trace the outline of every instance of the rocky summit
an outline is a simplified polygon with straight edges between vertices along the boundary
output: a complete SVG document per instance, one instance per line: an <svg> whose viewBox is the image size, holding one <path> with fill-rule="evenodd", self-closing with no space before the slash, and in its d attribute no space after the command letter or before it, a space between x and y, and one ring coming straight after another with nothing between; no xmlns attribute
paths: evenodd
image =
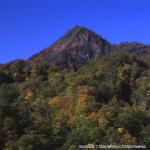
<svg viewBox="0 0 150 150"><path fill-rule="evenodd" d="M30 64L34 64L38 62L42 62L45 64L53 64L57 65L61 68L67 68L74 69L78 69L79 67L88 63L93 59L107 54L110 52L110 44L104 39L92 31L84 27L78 26L77 25L63 35L65 36L63 36L51 46L45 49L44 50L28 59L28 63Z"/></svg>

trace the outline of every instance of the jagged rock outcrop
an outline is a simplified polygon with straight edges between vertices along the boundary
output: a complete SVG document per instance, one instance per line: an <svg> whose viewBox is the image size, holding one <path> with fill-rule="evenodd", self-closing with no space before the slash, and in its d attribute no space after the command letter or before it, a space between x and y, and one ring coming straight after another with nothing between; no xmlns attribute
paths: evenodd
<svg viewBox="0 0 150 150"><path fill-rule="evenodd" d="M109 53L111 48L110 44L106 40L99 36L95 33L90 30L80 26L76 26L70 30L61 38L57 41L51 46L45 49L39 53L29 58L27 62L30 64L34 64L38 62L46 64L53 64L57 65L61 68L67 68L74 69L78 69L79 67L88 63L93 59L97 58L97 57L105 55Z"/></svg>

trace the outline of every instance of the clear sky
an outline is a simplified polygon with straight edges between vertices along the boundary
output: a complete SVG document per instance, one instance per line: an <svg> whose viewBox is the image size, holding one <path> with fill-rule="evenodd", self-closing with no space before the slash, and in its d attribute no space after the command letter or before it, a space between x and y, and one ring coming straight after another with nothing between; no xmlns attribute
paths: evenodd
<svg viewBox="0 0 150 150"><path fill-rule="evenodd" d="M56 40L67 31L67 30L76 25L81 25L91 29L105 38L112 43L118 43L122 41L136 41L141 42L146 44L150 44L150 0L0 0L0 63L5 63L17 58L23 58L25 59L44 48L47 47Z"/></svg>

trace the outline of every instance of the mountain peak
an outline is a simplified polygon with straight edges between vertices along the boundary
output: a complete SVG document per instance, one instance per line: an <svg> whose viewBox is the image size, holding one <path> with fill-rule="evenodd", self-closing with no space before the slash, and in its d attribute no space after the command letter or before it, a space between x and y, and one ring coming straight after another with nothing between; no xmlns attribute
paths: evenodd
<svg viewBox="0 0 150 150"><path fill-rule="evenodd" d="M83 34L90 33L94 34L98 36L98 35L91 30L85 27L78 25L77 25L73 27L65 33L63 37L73 35L75 36L77 34Z"/></svg>
<svg viewBox="0 0 150 150"><path fill-rule="evenodd" d="M72 27L72 29L85 29L87 28L80 25L74 25L76 26Z"/></svg>
<svg viewBox="0 0 150 150"><path fill-rule="evenodd" d="M71 68L76 69L83 65L88 63L93 59L99 56L101 56L107 54L110 50L110 44L104 39L92 31L84 27L76 25L67 32L58 40L51 46L45 49L39 53L30 58L29 59L29 63L33 63L40 62L48 64L54 64L59 66L62 68Z"/></svg>
<svg viewBox="0 0 150 150"><path fill-rule="evenodd" d="M83 26L79 25L76 25L70 29L75 31L76 29L76 31L79 30L85 30L89 31L89 29Z"/></svg>

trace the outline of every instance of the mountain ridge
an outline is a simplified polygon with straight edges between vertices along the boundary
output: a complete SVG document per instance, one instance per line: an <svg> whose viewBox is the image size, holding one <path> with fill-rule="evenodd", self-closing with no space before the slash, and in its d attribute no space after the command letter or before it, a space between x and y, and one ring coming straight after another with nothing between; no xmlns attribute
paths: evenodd
<svg viewBox="0 0 150 150"><path fill-rule="evenodd" d="M78 69L82 66L87 64L92 60L103 56L108 54L113 51L119 50L125 52L134 53L137 55L141 55L145 57L150 53L150 46L141 43L133 42L122 42L118 44L112 44L102 37L91 30L87 28L82 26L76 25L69 30L62 36L51 45L48 47L33 55L26 60L21 59L19 60L25 61L25 63L29 66L31 66L37 63L41 63L43 64L50 65L50 64L59 66L61 68ZM0 64L0 68L1 67L5 65L9 65L14 62L18 60L17 59L4 64Z"/></svg>

